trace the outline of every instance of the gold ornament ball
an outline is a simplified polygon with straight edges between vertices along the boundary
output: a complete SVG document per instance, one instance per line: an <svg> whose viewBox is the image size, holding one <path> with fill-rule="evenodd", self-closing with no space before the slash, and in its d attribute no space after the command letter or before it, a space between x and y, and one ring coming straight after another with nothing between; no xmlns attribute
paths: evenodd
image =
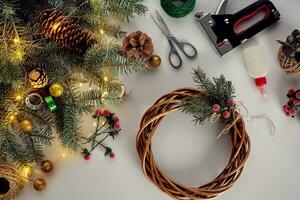
<svg viewBox="0 0 300 200"><path fill-rule="evenodd" d="M23 131L27 133L32 131L33 129L33 125L31 121L27 119L23 120L19 123L19 128Z"/></svg>
<svg viewBox="0 0 300 200"><path fill-rule="evenodd" d="M43 179L39 178L39 179L34 180L33 185L34 189L38 191L41 191L45 189L47 184L46 185L46 181Z"/></svg>
<svg viewBox="0 0 300 200"><path fill-rule="evenodd" d="M49 89L50 93L53 97L59 97L63 94L64 90L63 86L57 83L55 83L51 85Z"/></svg>
<svg viewBox="0 0 300 200"><path fill-rule="evenodd" d="M149 59L149 65L154 69L159 67L161 63L161 58L157 55L152 55Z"/></svg>
<svg viewBox="0 0 300 200"><path fill-rule="evenodd" d="M41 165L41 170L46 173L47 173L51 172L54 168L54 164L50 161L48 160L46 160L42 162Z"/></svg>

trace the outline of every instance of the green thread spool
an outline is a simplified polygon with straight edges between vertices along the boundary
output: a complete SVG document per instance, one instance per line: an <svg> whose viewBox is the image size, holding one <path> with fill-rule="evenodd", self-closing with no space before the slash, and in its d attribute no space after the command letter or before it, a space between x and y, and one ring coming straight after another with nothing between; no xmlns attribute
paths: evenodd
<svg viewBox="0 0 300 200"><path fill-rule="evenodd" d="M196 0L161 0L161 5L167 14L173 17L178 18L184 17L191 13L195 6L196 2Z"/></svg>

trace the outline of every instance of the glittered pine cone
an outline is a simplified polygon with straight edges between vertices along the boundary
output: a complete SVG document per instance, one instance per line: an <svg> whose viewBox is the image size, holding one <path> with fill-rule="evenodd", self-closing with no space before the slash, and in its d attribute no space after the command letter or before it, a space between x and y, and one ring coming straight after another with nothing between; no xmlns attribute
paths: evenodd
<svg viewBox="0 0 300 200"><path fill-rule="evenodd" d="M140 32L142 31L136 31L138 32L134 32L125 38L123 42L123 51L124 55L129 58L133 57L138 58L147 58L151 56L153 54L154 48L152 41L152 39L145 33Z"/></svg>
<svg viewBox="0 0 300 200"><path fill-rule="evenodd" d="M287 74L291 75L296 74L300 72L300 30L296 29L287 37L286 42L281 41L277 41L283 46L280 47L278 55L278 59L282 68Z"/></svg>

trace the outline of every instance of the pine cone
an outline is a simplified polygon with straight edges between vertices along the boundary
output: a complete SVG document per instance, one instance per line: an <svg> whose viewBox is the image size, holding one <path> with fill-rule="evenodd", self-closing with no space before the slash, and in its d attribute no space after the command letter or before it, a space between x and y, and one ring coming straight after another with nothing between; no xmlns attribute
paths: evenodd
<svg viewBox="0 0 300 200"><path fill-rule="evenodd" d="M153 54L154 48L152 41L152 39L145 33L140 32L142 31L136 31L138 32L134 32L124 39L123 44L123 53L129 58L133 57L140 58L147 58L151 56Z"/></svg>
<svg viewBox="0 0 300 200"><path fill-rule="evenodd" d="M48 39L54 41L62 47L75 52L82 52L97 42L96 38L90 33L82 28L67 16L64 16L62 12L56 9L49 9L42 11L39 15L37 22L41 30L43 35Z"/></svg>
<svg viewBox="0 0 300 200"><path fill-rule="evenodd" d="M281 43L283 46L283 51L287 57L294 59L296 59L299 63L300 61L300 31L297 29L293 31L292 34L287 37L286 44L285 42L281 42Z"/></svg>

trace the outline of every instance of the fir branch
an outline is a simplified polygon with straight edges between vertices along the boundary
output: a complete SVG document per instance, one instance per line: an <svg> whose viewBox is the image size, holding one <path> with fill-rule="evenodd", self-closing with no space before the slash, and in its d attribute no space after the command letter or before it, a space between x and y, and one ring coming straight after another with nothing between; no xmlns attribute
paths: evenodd
<svg viewBox="0 0 300 200"><path fill-rule="evenodd" d="M228 100L232 98L234 93L234 89L233 85L231 81L227 81L223 75L218 78L213 78L213 80L210 80L203 71L199 69L194 69L194 80L197 85L197 88L204 92L200 96L192 97L186 100L183 104L181 110L186 113L189 114L195 118L196 123L204 124L208 121L214 113L213 105L218 104L221 111L228 108Z"/></svg>

